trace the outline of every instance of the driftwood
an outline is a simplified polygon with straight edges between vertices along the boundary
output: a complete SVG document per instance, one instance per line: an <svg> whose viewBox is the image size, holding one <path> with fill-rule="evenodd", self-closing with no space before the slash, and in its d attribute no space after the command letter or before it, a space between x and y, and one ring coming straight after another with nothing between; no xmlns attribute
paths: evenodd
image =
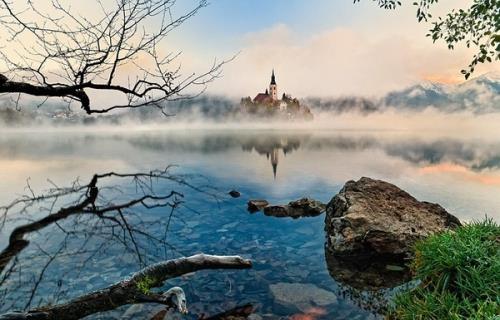
<svg viewBox="0 0 500 320"><path fill-rule="evenodd" d="M124 305L142 303L157 303L176 308L183 313L187 312L185 297L183 290L177 287L171 289L163 293L153 293L149 289L163 286L166 280L204 269L242 269L251 268L251 261L238 256L218 256L199 254L194 256L165 261L147 267L135 273L129 278L108 287L77 298L63 304L38 308L27 312L9 313L0 316L0 320L36 320L41 319L48 320L52 319L63 320L79 319L92 314L108 311Z"/></svg>

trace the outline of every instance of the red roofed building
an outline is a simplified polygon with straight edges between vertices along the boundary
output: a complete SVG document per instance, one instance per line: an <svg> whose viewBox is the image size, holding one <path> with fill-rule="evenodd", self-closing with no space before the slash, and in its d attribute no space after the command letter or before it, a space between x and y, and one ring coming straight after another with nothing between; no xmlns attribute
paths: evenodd
<svg viewBox="0 0 500 320"><path fill-rule="evenodd" d="M278 98L277 85L275 77L274 70L272 71L271 82L269 87L269 91L267 88L265 92L266 93L259 93L253 100L254 103L261 104L272 104L277 101L278 101Z"/></svg>
<svg viewBox="0 0 500 320"><path fill-rule="evenodd" d="M261 104L269 104L273 102L271 95L270 96L267 89L265 93L259 93L253 100L254 103Z"/></svg>

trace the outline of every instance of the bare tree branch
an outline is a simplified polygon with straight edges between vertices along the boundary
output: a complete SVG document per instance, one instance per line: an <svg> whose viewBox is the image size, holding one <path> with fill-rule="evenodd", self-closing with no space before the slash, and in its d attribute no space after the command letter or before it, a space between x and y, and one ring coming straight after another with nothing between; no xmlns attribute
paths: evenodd
<svg viewBox="0 0 500 320"><path fill-rule="evenodd" d="M183 76L180 72L180 64L174 66L180 53L161 54L166 36L208 4L206 0L199 0L197 5L189 11L174 18L172 13L176 0L116 0L113 5L94 0L95 7L100 9L93 20L76 13L74 9L58 0L49 1L49 9L43 11L30 1L21 6L10 0L0 0L0 30L9 36L8 46L23 48L10 53L0 52L0 57L8 68L4 71L0 70L0 93L16 93L34 96L66 98L78 102L87 114L104 113L117 109L138 108L149 106L162 109L165 101L192 97L204 91L207 84L219 76L223 65L229 61L215 61L208 70L199 74L194 73ZM119 94L124 102L101 107L94 106L90 91ZM198 87L191 93L185 93L189 89ZM85 5L92 6L92 2Z"/></svg>

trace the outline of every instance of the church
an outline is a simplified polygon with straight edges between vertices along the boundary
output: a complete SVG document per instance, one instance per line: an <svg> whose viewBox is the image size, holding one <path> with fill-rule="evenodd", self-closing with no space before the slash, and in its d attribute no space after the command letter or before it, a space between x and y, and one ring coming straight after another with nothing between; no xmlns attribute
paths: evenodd
<svg viewBox="0 0 500 320"><path fill-rule="evenodd" d="M242 98L240 105L242 114L258 117L271 118L286 120L293 120L297 119L310 120L313 118L309 108L300 105L298 99L293 98L283 93L281 99L279 99L276 77L274 69L273 68L269 86L264 93L258 93L252 100L250 97Z"/></svg>
<svg viewBox="0 0 500 320"><path fill-rule="evenodd" d="M274 69L272 70L271 81L268 89L266 89L265 93L261 93L257 94L253 100L253 103L263 105L276 105L281 111L286 110L287 104L285 101L286 100L286 96L284 93L282 101L278 100L278 89Z"/></svg>
<svg viewBox="0 0 500 320"><path fill-rule="evenodd" d="M253 100L254 103L260 103L262 104L267 103L271 103L275 101L277 101L277 85L274 70L274 68L272 72L271 81L269 87L269 89L266 89L265 93L259 93Z"/></svg>

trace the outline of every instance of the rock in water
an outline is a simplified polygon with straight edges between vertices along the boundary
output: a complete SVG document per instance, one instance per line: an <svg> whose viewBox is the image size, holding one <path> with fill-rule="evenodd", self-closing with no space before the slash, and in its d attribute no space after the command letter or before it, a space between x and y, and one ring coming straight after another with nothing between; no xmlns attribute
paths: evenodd
<svg viewBox="0 0 500 320"><path fill-rule="evenodd" d="M290 217L294 219L305 217L312 217L320 215L325 209L325 204L315 200L307 198L303 198L296 201L292 201L287 205L280 205L265 207L264 210L264 214L268 216L281 217Z"/></svg>
<svg viewBox="0 0 500 320"><path fill-rule="evenodd" d="M454 228L461 225L460 221L439 205L426 202L420 202L403 190L389 183L364 177L357 181L348 181L343 188L328 204L326 209L325 228L327 232L327 247L336 255L410 255L415 242L432 234L450 228Z"/></svg>
<svg viewBox="0 0 500 320"><path fill-rule="evenodd" d="M282 305L293 307L295 307L304 312L305 312L316 306L325 306L337 303L337 298L335 294L329 291L320 288L312 284L292 283L279 283L270 285L270 290L273 295L276 302Z"/></svg>
<svg viewBox="0 0 500 320"><path fill-rule="evenodd" d="M239 198L241 195L241 193L235 190L231 190L228 194L232 197L235 198Z"/></svg>
<svg viewBox="0 0 500 320"><path fill-rule="evenodd" d="M259 211L263 209L270 204L269 203L269 202L265 200L251 200L247 202L248 207L248 211L252 213Z"/></svg>

